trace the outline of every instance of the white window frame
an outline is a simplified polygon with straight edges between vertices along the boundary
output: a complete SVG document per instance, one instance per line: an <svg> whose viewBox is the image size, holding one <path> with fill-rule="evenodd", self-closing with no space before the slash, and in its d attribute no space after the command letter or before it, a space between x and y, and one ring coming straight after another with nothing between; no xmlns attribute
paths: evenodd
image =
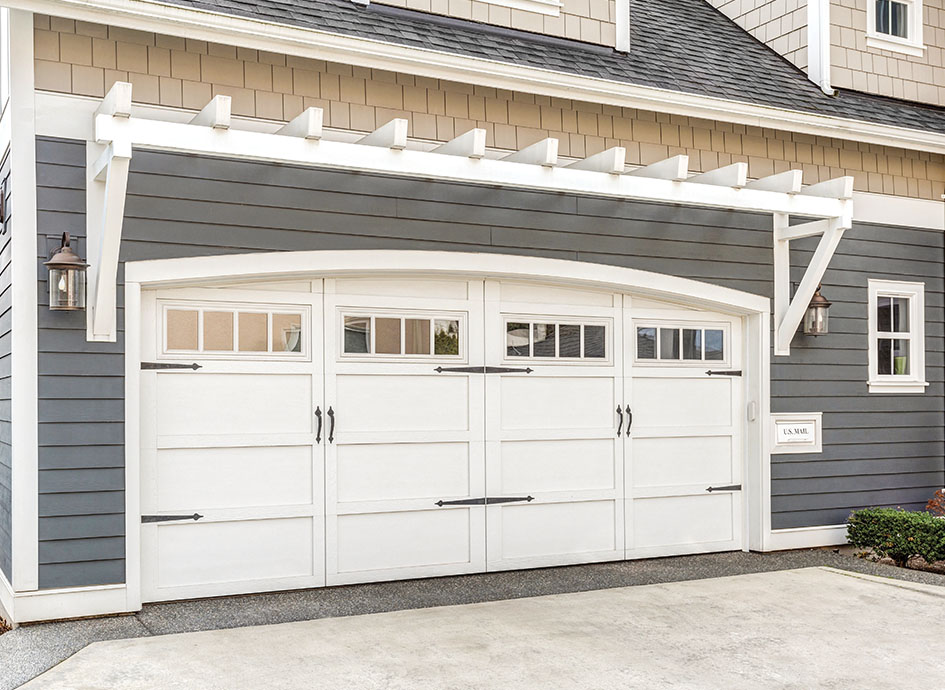
<svg viewBox="0 0 945 690"><path fill-rule="evenodd" d="M925 324L924 283L916 282L904 282L869 279L868 284L868 333L869 393L923 393L929 384L925 379ZM909 298L909 310L910 374L904 375L889 374L885 375L878 374L878 337L895 337L895 334L879 333L877 326L878 317L877 312L879 297Z"/></svg>
<svg viewBox="0 0 945 690"><path fill-rule="evenodd" d="M467 362L468 320L468 312L443 310L411 310L363 307L347 308L338 308L337 315L336 361L341 362L406 363L418 363L432 360L459 363ZM373 318L423 319L431 321L431 341L434 336L435 320L453 320L459 322L459 353L455 355L435 354L404 354L406 333L402 326L401 331L401 354L375 353L376 329ZM348 353L344 351L345 317L367 318L371 320L370 341L371 353Z"/></svg>
<svg viewBox="0 0 945 690"><path fill-rule="evenodd" d="M923 0L892 0L907 5L907 37L903 38L878 32L876 28L876 0L867 0L867 33L866 42L868 47L883 50L897 52L913 56L923 56L925 49L923 38Z"/></svg>
<svg viewBox="0 0 945 690"><path fill-rule="evenodd" d="M631 335L634 358L634 366L647 367L706 367L726 367L731 365L731 333L730 324L723 322L695 321L641 320L634 322ZM659 357L659 329L684 329L723 330L723 360L711 360L705 359L705 346L703 334L702 359L683 359L682 344L680 339L679 359L663 359ZM638 349L637 328L657 328L656 358L639 358Z"/></svg>
<svg viewBox="0 0 945 690"><path fill-rule="evenodd" d="M559 315L542 315L510 314L503 314L502 329L502 360L504 364L531 363L546 365L607 366L613 365L613 320L608 318L582 317L570 317ZM557 354L561 342L557 340L560 330L556 331L556 356L509 356L508 351L507 336L509 323L528 323L530 348L534 352L534 324L553 324L558 329L563 325L578 325L582 327L581 357L562 357ZM604 342L605 348L605 357L601 358L584 357L584 326L603 326L605 330Z"/></svg>

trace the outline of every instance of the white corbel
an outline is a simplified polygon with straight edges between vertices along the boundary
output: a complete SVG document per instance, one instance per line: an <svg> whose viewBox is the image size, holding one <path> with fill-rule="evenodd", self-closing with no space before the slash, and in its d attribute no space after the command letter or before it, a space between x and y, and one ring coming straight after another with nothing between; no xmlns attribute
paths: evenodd
<svg viewBox="0 0 945 690"><path fill-rule="evenodd" d="M86 188L87 204L86 223L88 272L87 337L89 341L115 341L117 337L117 272L129 166L132 153L131 141L127 139L115 137L108 141L88 145ZM104 102L117 105L99 109L94 117L128 118L126 112L130 111L131 85L119 82L115 84Z"/></svg>
<svg viewBox="0 0 945 690"><path fill-rule="evenodd" d="M775 213L774 218L774 324L775 328L774 355L790 355L790 344L803 319L812 297L820 284L845 230L851 226L851 213L793 226L789 226L789 214ZM792 298L791 291L789 242L793 239L821 235L817 247Z"/></svg>
<svg viewBox="0 0 945 690"><path fill-rule="evenodd" d="M395 150L404 150L407 144L408 120L396 117L372 132L359 139L357 143L363 145L389 148Z"/></svg>

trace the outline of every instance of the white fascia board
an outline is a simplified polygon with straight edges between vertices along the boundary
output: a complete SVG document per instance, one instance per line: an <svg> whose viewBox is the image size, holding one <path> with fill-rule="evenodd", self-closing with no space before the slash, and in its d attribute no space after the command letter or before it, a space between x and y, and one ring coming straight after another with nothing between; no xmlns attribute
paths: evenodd
<svg viewBox="0 0 945 690"><path fill-rule="evenodd" d="M465 83L563 98L789 131L945 154L945 134L797 111L584 76L378 41L138 0L3 0L5 6L82 20L305 57Z"/></svg>
<svg viewBox="0 0 945 690"><path fill-rule="evenodd" d="M548 281L618 290L631 289L639 294L673 299L678 302L745 314L768 314L771 301L766 297L683 278L622 267L557 259L502 254L405 250L362 250L350 251L316 250L193 257L138 261L125 263L126 281L150 287L257 278L362 274L366 272L459 275L484 275Z"/></svg>
<svg viewBox="0 0 945 690"><path fill-rule="evenodd" d="M440 180L514 187L730 209L824 217L850 217L852 201L813 196L791 195L763 190L734 189L729 187L618 175L564 168L551 169L537 165L489 159L471 159L413 150L399 150L334 141L305 141L263 133L230 129L224 132L178 123L98 115L95 119L95 137L100 144L126 140L136 147L174 152L221 156L245 160L270 161L293 164L329 166L335 168Z"/></svg>

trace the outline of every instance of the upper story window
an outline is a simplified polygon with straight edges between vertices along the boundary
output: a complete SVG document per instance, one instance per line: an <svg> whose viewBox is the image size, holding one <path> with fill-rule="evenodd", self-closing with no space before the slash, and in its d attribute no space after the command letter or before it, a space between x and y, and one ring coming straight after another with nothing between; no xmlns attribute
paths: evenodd
<svg viewBox="0 0 945 690"><path fill-rule="evenodd" d="M867 43L868 47L921 56L924 50L922 34L923 22L922 0L868 0L867 35Z"/></svg>
<svg viewBox="0 0 945 690"><path fill-rule="evenodd" d="M924 307L924 283L870 280L868 288L869 322L869 392L908 393L922 393L928 384L925 380Z"/></svg>

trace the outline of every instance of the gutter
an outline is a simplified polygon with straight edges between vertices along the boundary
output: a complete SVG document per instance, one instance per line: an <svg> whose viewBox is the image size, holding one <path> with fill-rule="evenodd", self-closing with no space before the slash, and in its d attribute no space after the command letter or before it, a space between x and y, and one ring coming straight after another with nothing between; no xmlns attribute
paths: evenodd
<svg viewBox="0 0 945 690"><path fill-rule="evenodd" d="M0 0L4 6L38 13L249 48L464 83L563 98L761 127L941 154L945 154L945 134L778 108L564 73L481 58L452 54L269 22L139 0Z"/></svg>

